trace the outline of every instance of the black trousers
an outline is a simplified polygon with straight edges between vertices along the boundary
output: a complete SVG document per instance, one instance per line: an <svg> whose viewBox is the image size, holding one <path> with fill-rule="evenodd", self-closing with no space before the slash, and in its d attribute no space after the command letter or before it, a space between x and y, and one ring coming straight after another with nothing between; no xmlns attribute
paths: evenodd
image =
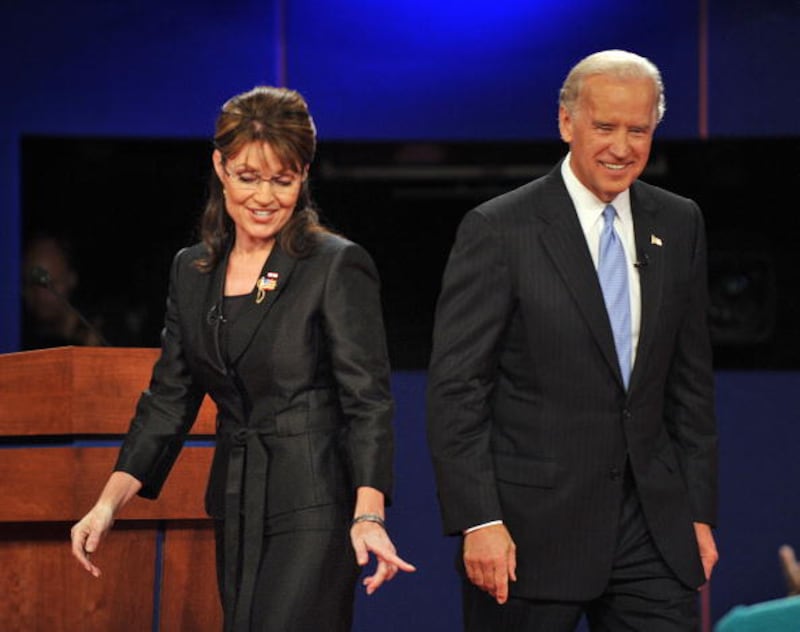
<svg viewBox="0 0 800 632"><path fill-rule="evenodd" d="M463 584L463 604L464 630L470 632L573 632L584 614L592 632L696 632L699 625L698 592L679 581L658 552L649 533L632 479L629 472L626 477L624 498L621 506L618 539L613 568L604 592L596 598L585 602L563 602L510 598L502 607L487 593L478 589L465 578Z"/></svg>
<svg viewBox="0 0 800 632"><path fill-rule="evenodd" d="M352 628L355 587L361 569L357 564L347 528L289 531L265 537L253 601L250 632L349 632ZM221 523L216 528L217 569L220 594L224 594L223 580L224 554Z"/></svg>

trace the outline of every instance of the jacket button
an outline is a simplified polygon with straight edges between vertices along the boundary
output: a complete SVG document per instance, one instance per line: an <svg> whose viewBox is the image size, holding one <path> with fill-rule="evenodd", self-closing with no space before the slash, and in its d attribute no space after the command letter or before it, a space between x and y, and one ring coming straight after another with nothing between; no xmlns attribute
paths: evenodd
<svg viewBox="0 0 800 632"><path fill-rule="evenodd" d="M621 470L613 466L610 470L609 475L612 481L613 480L617 480L621 477L622 473Z"/></svg>

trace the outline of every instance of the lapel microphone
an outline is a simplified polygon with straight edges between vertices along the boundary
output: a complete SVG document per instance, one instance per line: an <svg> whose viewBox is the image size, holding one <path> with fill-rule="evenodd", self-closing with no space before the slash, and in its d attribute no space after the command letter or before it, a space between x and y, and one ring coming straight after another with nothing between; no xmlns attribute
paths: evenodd
<svg viewBox="0 0 800 632"><path fill-rule="evenodd" d="M221 307L219 304L214 304L210 309L207 315L206 320L209 325L215 325L217 322L224 323L227 321L223 315Z"/></svg>
<svg viewBox="0 0 800 632"><path fill-rule="evenodd" d="M649 257L646 252L641 254L637 256L637 260L633 263L634 267L640 270L646 267L649 263Z"/></svg>
<svg viewBox="0 0 800 632"><path fill-rule="evenodd" d="M96 336L100 342L100 346L110 346L108 342L99 330L62 294L53 287L52 279L48 270L41 266L34 266L30 271L28 278L28 282L32 285L46 289L55 296L72 312L79 318L80 322Z"/></svg>

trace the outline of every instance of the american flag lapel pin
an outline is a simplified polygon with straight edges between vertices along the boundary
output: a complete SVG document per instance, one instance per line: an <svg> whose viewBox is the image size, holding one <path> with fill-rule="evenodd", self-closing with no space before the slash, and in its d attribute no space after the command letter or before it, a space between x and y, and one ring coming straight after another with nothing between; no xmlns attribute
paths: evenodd
<svg viewBox="0 0 800 632"><path fill-rule="evenodd" d="M259 278L256 285L257 289L256 303L259 304L263 301L266 296L266 293L275 289L276 289L279 276L278 272L268 272Z"/></svg>
<svg viewBox="0 0 800 632"><path fill-rule="evenodd" d="M650 244L652 245L659 246L659 247L663 246L663 243L661 238L653 234L651 234L650 239Z"/></svg>

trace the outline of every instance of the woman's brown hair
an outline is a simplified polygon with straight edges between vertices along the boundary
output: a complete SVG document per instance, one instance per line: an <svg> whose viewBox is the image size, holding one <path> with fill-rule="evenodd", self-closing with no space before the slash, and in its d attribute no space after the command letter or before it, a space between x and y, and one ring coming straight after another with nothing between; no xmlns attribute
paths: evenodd
<svg viewBox="0 0 800 632"><path fill-rule="evenodd" d="M296 91L284 87L258 86L251 90L234 96L223 105L215 124L214 145L226 162L250 143L267 143L283 165L301 173L313 162L316 148L316 130L304 98ZM200 223L201 238L208 251L208 256L197 261L198 268L205 272L212 269L223 256L234 229L233 223L226 211L222 185L216 173L212 171L209 184L209 194ZM309 255L314 245L314 234L324 231L313 203L306 179L303 183L296 207L290 219L278 236L281 248L291 256L300 258Z"/></svg>

